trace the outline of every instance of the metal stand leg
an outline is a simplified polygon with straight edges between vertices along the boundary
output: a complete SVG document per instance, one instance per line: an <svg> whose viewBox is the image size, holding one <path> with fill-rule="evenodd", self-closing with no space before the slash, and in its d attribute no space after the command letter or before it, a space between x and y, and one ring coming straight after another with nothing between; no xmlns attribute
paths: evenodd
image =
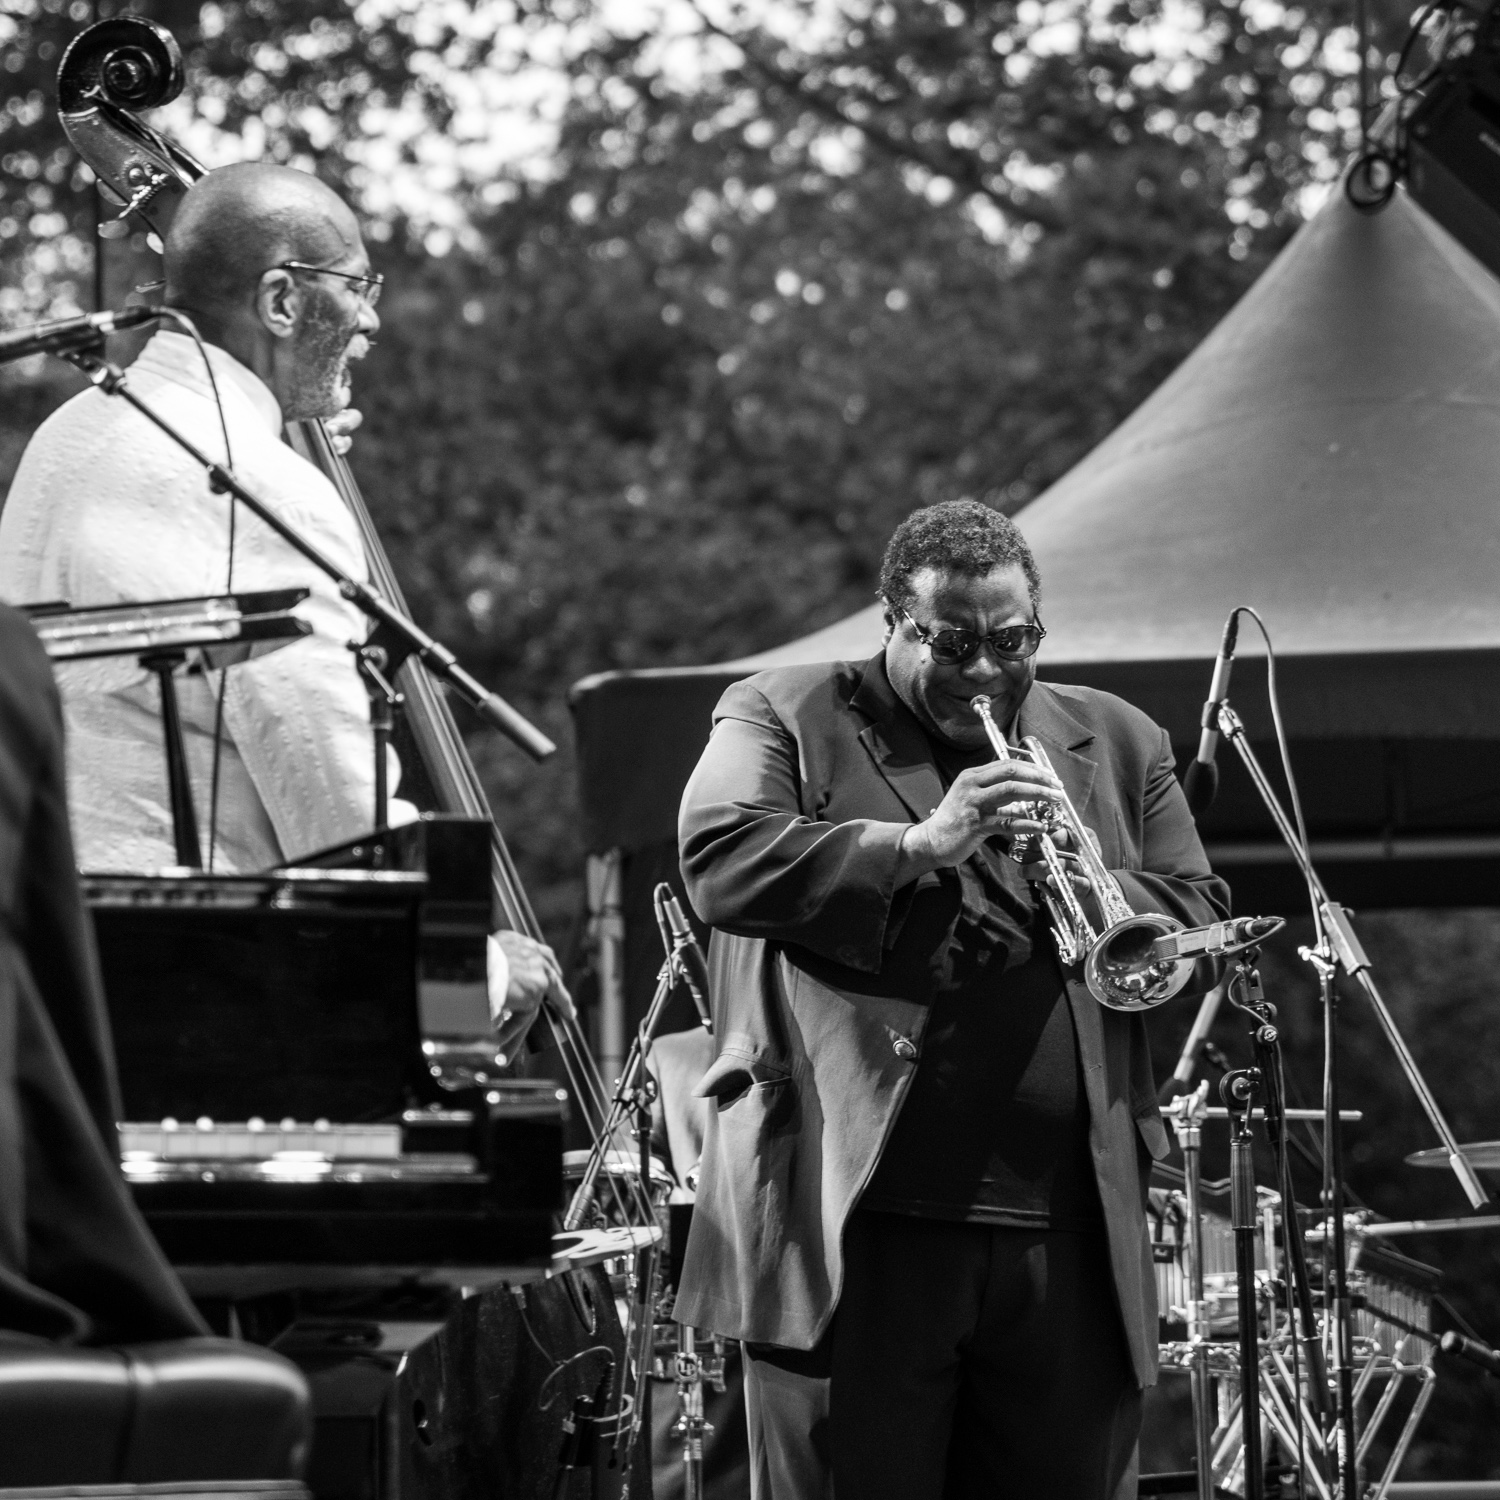
<svg viewBox="0 0 1500 1500"><path fill-rule="evenodd" d="M1321 1415L1329 1408L1327 1375L1320 1342L1301 1223L1297 1210L1288 1157L1281 1044L1275 1008L1266 1001L1257 965L1260 951L1251 946L1237 956L1227 983L1230 1001L1251 1019L1267 1135L1275 1157L1281 1208L1283 1263L1289 1320L1308 1372L1308 1384L1314 1408ZM1286 1427L1299 1465L1299 1492L1306 1495L1306 1467L1311 1456L1301 1416L1301 1401L1296 1379L1290 1381L1294 1396ZM1268 1259L1274 1247L1274 1225L1268 1221L1266 1233ZM1277 1400L1274 1380L1268 1377L1268 1395Z"/></svg>
<svg viewBox="0 0 1500 1500"><path fill-rule="evenodd" d="M175 671L184 664L186 657L180 650L143 654L139 659L140 666L157 676L161 703L170 806L172 817L175 857L177 865L191 869L202 869L203 863L174 677Z"/></svg>
<svg viewBox="0 0 1500 1500"><path fill-rule="evenodd" d="M1337 995L1332 965L1325 960L1317 962L1324 1013L1324 1083L1325 1137L1324 1204L1330 1220L1330 1232L1324 1236L1324 1283L1327 1311L1328 1359L1334 1392L1334 1446L1339 1500L1354 1500L1358 1493L1357 1454L1354 1419L1352 1316L1347 1283L1347 1250L1343 1177L1342 1123L1339 1117Z"/></svg>
<svg viewBox="0 0 1500 1500"><path fill-rule="evenodd" d="M389 655L383 647L367 643L363 645L352 645L358 670L369 694L371 709L371 723L374 746L374 829L379 830L387 827L389 794L388 787L388 752L394 725L394 709L405 700L388 677Z"/></svg>
<svg viewBox="0 0 1500 1500"><path fill-rule="evenodd" d="M1259 1070L1246 1069L1233 1071L1220 1084L1221 1097L1231 1116L1231 1225L1235 1242L1240 1354L1239 1367L1246 1500L1264 1500L1264 1487L1259 1378L1258 1298L1255 1276L1255 1239L1258 1226L1250 1118L1259 1083Z"/></svg>
<svg viewBox="0 0 1500 1500"><path fill-rule="evenodd" d="M1214 1500L1212 1441L1215 1419L1209 1368L1208 1327L1204 1311L1203 1222L1201 1200L1201 1123L1205 1116L1208 1084L1204 1081L1193 1094L1177 1097L1167 1111L1183 1154L1187 1208L1186 1245L1190 1298L1187 1310L1187 1333L1191 1348L1190 1372L1197 1481L1197 1500Z"/></svg>

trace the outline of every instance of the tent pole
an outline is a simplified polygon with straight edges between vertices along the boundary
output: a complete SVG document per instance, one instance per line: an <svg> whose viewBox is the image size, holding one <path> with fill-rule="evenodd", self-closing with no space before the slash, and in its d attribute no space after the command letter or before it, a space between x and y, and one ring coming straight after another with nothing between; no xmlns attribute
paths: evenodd
<svg viewBox="0 0 1500 1500"><path fill-rule="evenodd" d="M597 1045L600 1072L608 1086L618 1077L624 1062L626 1019L623 889L623 850L617 847L587 858L586 879L590 932L593 940L595 966L599 987L599 1011Z"/></svg>

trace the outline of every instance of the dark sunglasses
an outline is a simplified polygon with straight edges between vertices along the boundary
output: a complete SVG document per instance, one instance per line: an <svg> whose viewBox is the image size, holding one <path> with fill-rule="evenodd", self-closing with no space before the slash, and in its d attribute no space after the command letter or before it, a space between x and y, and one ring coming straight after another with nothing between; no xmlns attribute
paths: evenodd
<svg viewBox="0 0 1500 1500"><path fill-rule="evenodd" d="M272 268L332 276L355 283L361 296L367 305L373 308L379 300L383 282L383 275L369 275L342 272L331 268L315 266L297 261L286 261Z"/></svg>
<svg viewBox="0 0 1500 1500"><path fill-rule="evenodd" d="M1008 626L987 635L964 629L949 629L929 630L919 625L906 609L901 608L901 613L912 625L920 642L927 646L934 662L943 665L961 665L971 660L985 644L996 657L1005 660L1024 660L1035 654L1046 632L1040 622Z"/></svg>

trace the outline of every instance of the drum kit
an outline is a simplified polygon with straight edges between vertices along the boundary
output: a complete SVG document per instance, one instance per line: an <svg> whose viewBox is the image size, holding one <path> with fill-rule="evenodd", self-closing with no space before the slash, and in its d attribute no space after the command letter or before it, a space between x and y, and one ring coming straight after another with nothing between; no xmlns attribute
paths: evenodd
<svg viewBox="0 0 1500 1500"><path fill-rule="evenodd" d="M714 1431L705 1411L705 1392L726 1389L726 1340L674 1321L671 1313L676 1291L670 1267L679 1264L692 1207L670 1203L676 1180L658 1157L650 1156L647 1194L657 1222L649 1227L626 1223L626 1206L636 1204L640 1190L640 1160L630 1152L609 1152L596 1178L600 1188L589 1227L558 1235L553 1264L565 1268L583 1264L602 1264L614 1290L616 1310L631 1353L635 1376L634 1395L616 1428L601 1429L601 1435L616 1437L621 1447L620 1469L630 1473L628 1454L643 1424L639 1395L641 1375L648 1373L654 1382L673 1382L679 1412L671 1433L679 1440L685 1500L703 1500L704 1441ZM582 1183L591 1152L572 1150L564 1155L564 1182Z"/></svg>

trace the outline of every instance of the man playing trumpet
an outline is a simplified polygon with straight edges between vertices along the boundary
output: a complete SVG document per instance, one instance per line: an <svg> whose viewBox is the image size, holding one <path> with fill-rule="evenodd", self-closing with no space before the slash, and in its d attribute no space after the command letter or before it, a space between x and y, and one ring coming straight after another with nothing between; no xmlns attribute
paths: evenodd
<svg viewBox="0 0 1500 1500"><path fill-rule="evenodd" d="M745 1341L755 1497L888 1497L1046 1494L1054 1500L1110 1500L1131 1474L1144 1388L1156 1379L1156 1304L1143 1204L1150 1163L1167 1152L1141 1017L1101 1007L1073 970L1064 972L1037 892L1011 854L1029 855L1050 824L1037 814L1065 787L1129 907L1198 926L1227 916L1227 888L1210 872L1176 779L1168 736L1136 709L1104 692L1035 682L1040 579L1029 548L1008 518L970 501L918 510L891 537L881 569L886 645L873 660L771 670L730 687L715 712L715 731L685 794L680 823L682 868L695 909L715 930L710 954L719 1052L699 1091L714 1101L677 1318ZM1054 770L995 753L972 701L979 696L1012 746L1034 735Z"/></svg>

